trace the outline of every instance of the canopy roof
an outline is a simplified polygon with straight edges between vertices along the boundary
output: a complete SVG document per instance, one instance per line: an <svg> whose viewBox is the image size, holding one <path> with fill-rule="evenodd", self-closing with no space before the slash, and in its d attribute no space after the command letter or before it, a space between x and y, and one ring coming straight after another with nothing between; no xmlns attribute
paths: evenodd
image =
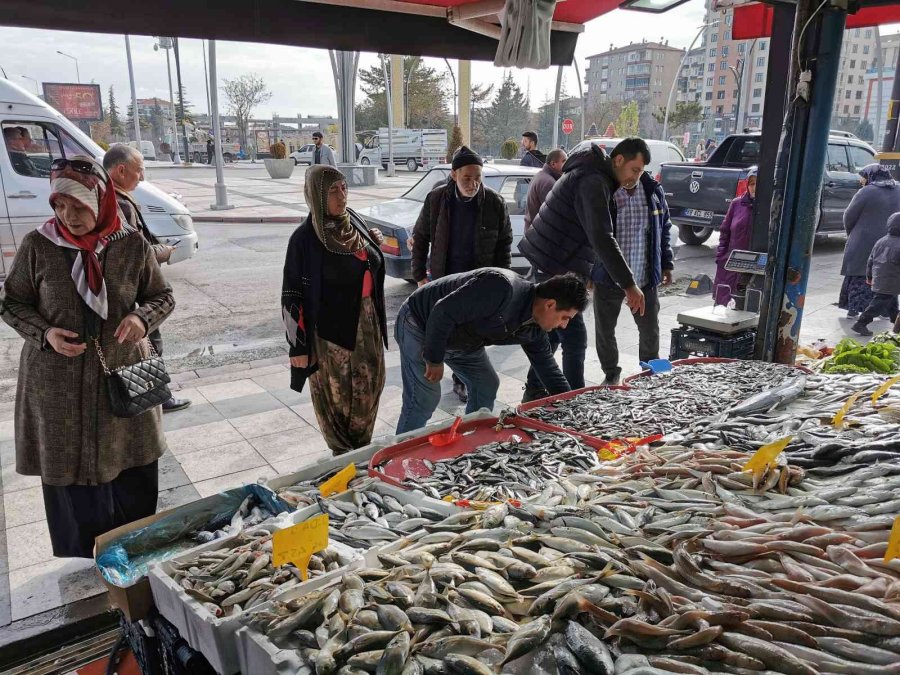
<svg viewBox="0 0 900 675"><path fill-rule="evenodd" d="M771 6L757 3L735 7L732 32L734 39L748 39L769 37L772 31L773 11ZM848 15L846 24L847 28L868 27L900 22L900 4L883 4L867 3L855 14Z"/></svg>
<svg viewBox="0 0 900 675"><path fill-rule="evenodd" d="M185 0L121 0L99 12L86 10L84 4L67 0L51 0L36 3L30 0L0 0L0 22L7 25L47 29L124 34L169 35L175 32L182 37L266 43L351 51L361 51L493 61L498 43L492 31L499 31L497 13L503 9L503 0L220 0L214 3ZM583 23L618 7L620 0L565 0L557 4L551 36L551 62L555 65L570 65L573 60L578 33L583 30Z"/></svg>

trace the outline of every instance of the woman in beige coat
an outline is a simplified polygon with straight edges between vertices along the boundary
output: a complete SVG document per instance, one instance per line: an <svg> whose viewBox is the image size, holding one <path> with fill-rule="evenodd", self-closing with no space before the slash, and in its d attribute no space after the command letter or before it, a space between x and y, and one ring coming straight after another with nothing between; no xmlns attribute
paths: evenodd
<svg viewBox="0 0 900 675"><path fill-rule="evenodd" d="M76 168L84 177L56 177L52 182L50 202L56 216L23 238L0 297L0 317L23 337L15 413L16 471L23 475L41 475L44 501L54 554L59 557L91 557L95 536L155 512L157 499L157 461L166 448L158 406L131 419L115 417L110 410L108 385L93 338L97 336L110 369L135 363L150 353L144 337L164 320L174 307L173 293L163 277L151 247L140 233L127 225L118 210L112 184L100 166L82 162Z"/></svg>

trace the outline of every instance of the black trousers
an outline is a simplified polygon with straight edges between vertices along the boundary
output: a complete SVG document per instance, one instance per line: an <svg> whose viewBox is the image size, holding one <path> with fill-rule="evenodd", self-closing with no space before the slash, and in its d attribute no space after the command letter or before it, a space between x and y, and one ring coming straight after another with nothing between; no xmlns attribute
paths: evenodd
<svg viewBox="0 0 900 675"><path fill-rule="evenodd" d="M898 313L897 296L888 294L876 293L873 292L872 298L868 306L860 315L858 321L860 325L866 326L877 317L882 316L887 316L892 321L898 320Z"/></svg>
<svg viewBox="0 0 900 675"><path fill-rule="evenodd" d="M615 332L616 327L625 297L624 291L618 287L598 286L594 287L593 298L595 321L596 347L601 366L606 375L617 375L619 370L619 355ZM643 316L632 314L639 333L639 360L646 361L659 358L660 331L658 318L660 306L657 287L649 285L642 288L645 298L645 311Z"/></svg>
<svg viewBox="0 0 900 675"><path fill-rule="evenodd" d="M97 536L130 522L152 515L156 512L158 492L158 460L147 465L126 469L110 482L98 485L42 486L45 507L54 557L93 558L94 541Z"/></svg>
<svg viewBox="0 0 900 675"><path fill-rule="evenodd" d="M583 314L579 312L569 322L566 328L550 331L548 335L552 353L556 353L557 348L561 345L563 350L562 365L563 373L572 389L580 389L585 386L584 375L584 366L587 348L587 331L584 321ZM527 373L526 389L531 390L546 389L532 366Z"/></svg>

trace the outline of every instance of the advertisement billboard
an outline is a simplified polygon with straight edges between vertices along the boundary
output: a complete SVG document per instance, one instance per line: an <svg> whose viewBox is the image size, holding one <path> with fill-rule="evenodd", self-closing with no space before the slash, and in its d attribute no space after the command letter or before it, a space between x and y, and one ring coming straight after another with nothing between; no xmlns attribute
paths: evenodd
<svg viewBox="0 0 900 675"><path fill-rule="evenodd" d="M103 111L101 97L100 86L95 84L53 83L43 83L44 100L72 121L82 121L91 122L103 120Z"/></svg>

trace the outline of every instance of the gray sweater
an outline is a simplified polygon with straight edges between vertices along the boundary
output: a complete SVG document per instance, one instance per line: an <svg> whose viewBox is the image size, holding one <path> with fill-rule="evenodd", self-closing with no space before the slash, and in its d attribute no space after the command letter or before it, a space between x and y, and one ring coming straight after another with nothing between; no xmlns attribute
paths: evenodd
<svg viewBox="0 0 900 675"><path fill-rule="evenodd" d="M856 193L844 214L844 228L848 235L841 271L841 276L864 276L866 272L867 262L876 242L887 233L887 222L889 217L900 210L900 185L893 182L886 185L876 184L866 185Z"/></svg>
<svg viewBox="0 0 900 675"><path fill-rule="evenodd" d="M872 280L872 290L876 293L891 295L900 295L900 213L892 215L888 222L888 234L877 241L868 260L867 277Z"/></svg>

